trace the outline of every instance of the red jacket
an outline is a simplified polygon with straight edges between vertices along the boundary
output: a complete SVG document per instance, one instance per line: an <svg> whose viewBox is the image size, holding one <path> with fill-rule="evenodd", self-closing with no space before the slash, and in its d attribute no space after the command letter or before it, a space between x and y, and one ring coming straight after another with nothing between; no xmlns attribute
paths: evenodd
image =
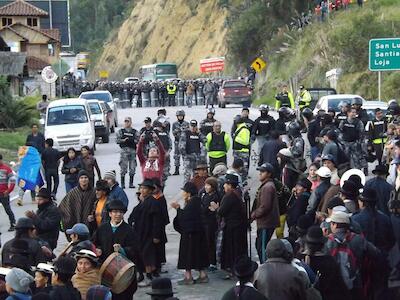
<svg viewBox="0 0 400 300"><path fill-rule="evenodd" d="M159 152L159 158L153 160L149 160L144 154L144 141L142 138L137 145L137 154L141 168L143 181L145 179L159 178L161 182L164 168L165 160L165 150L160 140L158 138L155 142L158 148Z"/></svg>
<svg viewBox="0 0 400 300"><path fill-rule="evenodd" d="M6 164L2 163L1 165L0 163L0 196L2 196L4 192L6 192L11 193L13 190L15 186L15 178L12 169L8 166Z"/></svg>

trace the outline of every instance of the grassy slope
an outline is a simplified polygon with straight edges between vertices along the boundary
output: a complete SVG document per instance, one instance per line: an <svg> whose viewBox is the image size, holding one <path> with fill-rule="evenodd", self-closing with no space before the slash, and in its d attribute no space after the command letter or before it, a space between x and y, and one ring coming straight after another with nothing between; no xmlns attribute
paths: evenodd
<svg viewBox="0 0 400 300"><path fill-rule="evenodd" d="M329 22L321 23L316 22L309 26L302 32L279 32L272 40L267 42L266 53L271 53L268 57L269 64L267 74L262 74L258 82L257 91L260 96L258 103L274 103L274 96L277 86L284 81L291 79L298 83L308 86L328 86L325 77L325 72L333 68L343 68L343 74L338 83L338 92L357 93L369 99L377 98L377 73L368 71L368 43L371 38L384 37L395 37L400 35L400 7L397 0L382 0L378 2L371 1L362 9L354 7L347 11L335 12ZM383 74L382 91L383 99L395 98L400 93L399 79L400 81L400 72L386 72ZM288 50L277 55L276 51L284 42L289 44Z"/></svg>

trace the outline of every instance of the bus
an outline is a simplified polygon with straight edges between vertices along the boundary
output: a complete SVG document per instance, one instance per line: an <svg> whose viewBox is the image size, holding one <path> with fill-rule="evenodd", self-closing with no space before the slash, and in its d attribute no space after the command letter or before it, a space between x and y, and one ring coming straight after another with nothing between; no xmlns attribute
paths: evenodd
<svg viewBox="0 0 400 300"><path fill-rule="evenodd" d="M159 64L145 65L141 67L140 66L139 72L141 79L145 81L151 81L164 80L176 78L178 77L177 69L177 65L173 63L157 63Z"/></svg>

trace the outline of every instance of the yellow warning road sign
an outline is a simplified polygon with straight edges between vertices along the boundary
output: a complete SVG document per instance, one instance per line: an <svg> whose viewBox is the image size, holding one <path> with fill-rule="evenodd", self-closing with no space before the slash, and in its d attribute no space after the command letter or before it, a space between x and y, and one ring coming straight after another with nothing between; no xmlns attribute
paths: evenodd
<svg viewBox="0 0 400 300"><path fill-rule="evenodd" d="M99 78L103 79L107 79L109 76L109 72L105 70L101 70L100 72L99 70Z"/></svg>
<svg viewBox="0 0 400 300"><path fill-rule="evenodd" d="M263 59L259 57L260 58L255 59L251 65L251 66L256 72L260 72L265 68L267 64L266 63Z"/></svg>

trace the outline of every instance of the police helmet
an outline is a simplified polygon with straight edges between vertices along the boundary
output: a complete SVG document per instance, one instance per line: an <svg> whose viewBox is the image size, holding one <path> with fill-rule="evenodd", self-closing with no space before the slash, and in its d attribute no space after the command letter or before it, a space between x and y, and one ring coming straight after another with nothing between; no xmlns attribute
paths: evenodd
<svg viewBox="0 0 400 300"><path fill-rule="evenodd" d="M343 100L339 102L338 107L340 109L344 107L349 107L350 105L350 103L346 101L343 101Z"/></svg>
<svg viewBox="0 0 400 300"><path fill-rule="evenodd" d="M299 88L301 90L305 89L304 85L300 85Z"/></svg>
<svg viewBox="0 0 400 300"><path fill-rule="evenodd" d="M392 103L394 103L398 105L397 100L396 99L392 99L388 101L388 106L392 105Z"/></svg>
<svg viewBox="0 0 400 300"><path fill-rule="evenodd" d="M387 108L388 113L392 115L392 116L396 116L400 114L400 108L399 104L395 101L393 102L391 102L388 106L388 110Z"/></svg>
<svg viewBox="0 0 400 300"><path fill-rule="evenodd" d="M302 112L302 116L308 120L309 120L313 117L313 113L311 109L307 107L305 108L304 108Z"/></svg>
<svg viewBox="0 0 400 300"><path fill-rule="evenodd" d="M207 114L211 114L215 115L215 109L213 108L208 108L207 110Z"/></svg>
<svg viewBox="0 0 400 300"><path fill-rule="evenodd" d="M262 104L261 106L260 104L259 110L262 112L267 112L268 114L269 109L268 105Z"/></svg>
<svg viewBox="0 0 400 300"><path fill-rule="evenodd" d="M357 98L353 98L351 101L351 105L353 106L354 105L358 105L362 106L363 103L361 98L355 97Z"/></svg>
<svg viewBox="0 0 400 300"><path fill-rule="evenodd" d="M177 118L179 116L185 116L185 111L183 110L177 110L176 113Z"/></svg>
<svg viewBox="0 0 400 300"><path fill-rule="evenodd" d="M288 134L293 137L296 137L301 135L301 128L300 124L296 121L294 121L290 123L288 127Z"/></svg>

